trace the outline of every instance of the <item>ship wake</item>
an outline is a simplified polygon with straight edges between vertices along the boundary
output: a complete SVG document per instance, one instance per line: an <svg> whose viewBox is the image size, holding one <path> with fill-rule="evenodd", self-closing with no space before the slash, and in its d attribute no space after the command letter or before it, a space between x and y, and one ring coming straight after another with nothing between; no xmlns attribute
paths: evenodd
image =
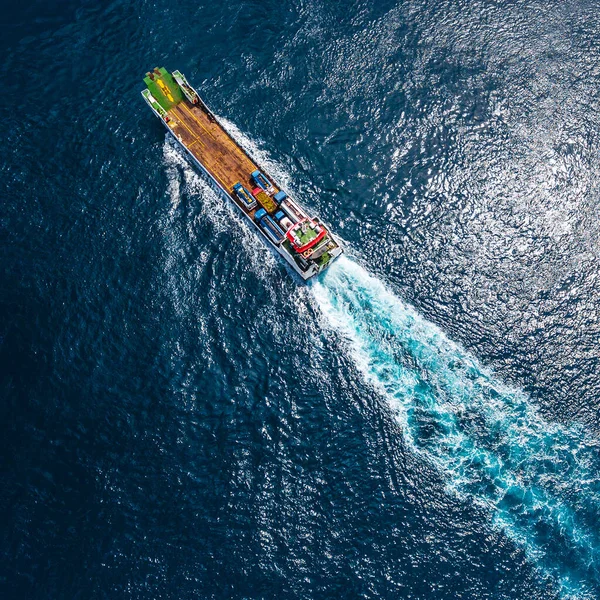
<svg viewBox="0 0 600 600"><path fill-rule="evenodd" d="M401 425L408 444L443 473L450 492L477 504L490 514L492 522L523 548L532 562L556 581L563 596L573 598L593 598L599 589L600 541L600 458L598 441L587 437L581 428L552 424L542 418L524 394L504 386L464 350L449 340L441 330L421 317L351 259L341 257L312 288L327 325L344 337L354 362L364 378L388 400Z"/></svg>
<svg viewBox="0 0 600 600"><path fill-rule="evenodd" d="M533 564L555 581L564 598L597 599L600 587L600 442L586 435L581 427L556 425L543 419L524 393L505 386L463 349L448 339L440 329L423 318L350 258L342 256L316 281L310 285L324 318L323 325L342 335L356 367L367 382L387 399L399 422L408 445L444 475L448 492L477 505L489 514L493 525L522 547ZM164 154L168 166L183 167L187 191L201 194L208 209L202 213L217 225L233 216L233 211L222 214L224 206L188 165L186 159L167 144ZM257 153L252 143L229 123L225 125L245 149ZM180 196L179 179L171 183L172 209L176 214ZM285 171L276 164L269 165L280 181L286 181ZM260 244L257 238L248 230L248 245ZM262 258L255 271L265 270Z"/></svg>

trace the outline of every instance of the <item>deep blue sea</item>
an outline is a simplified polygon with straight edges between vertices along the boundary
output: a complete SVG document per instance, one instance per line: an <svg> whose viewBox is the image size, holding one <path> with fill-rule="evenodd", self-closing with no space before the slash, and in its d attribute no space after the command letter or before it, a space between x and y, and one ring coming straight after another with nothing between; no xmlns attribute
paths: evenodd
<svg viewBox="0 0 600 600"><path fill-rule="evenodd" d="M0 28L3 141L0 159L0 596L1 600L192 599L598 599L600 583L600 2L583 0L243 0L31 1L4 7ZM215 196L173 143L140 97L144 73L156 65L183 71L233 134L298 201L329 223L348 251L324 276L307 286L294 277L232 209Z"/></svg>

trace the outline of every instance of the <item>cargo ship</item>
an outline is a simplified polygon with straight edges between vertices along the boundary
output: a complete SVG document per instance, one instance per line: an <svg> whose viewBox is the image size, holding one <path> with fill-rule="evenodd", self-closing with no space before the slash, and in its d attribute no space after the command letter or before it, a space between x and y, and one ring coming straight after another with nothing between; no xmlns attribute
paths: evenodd
<svg viewBox="0 0 600 600"><path fill-rule="evenodd" d="M277 184L271 176L233 139L180 71L169 72L164 68L156 68L146 74L144 81L146 88L142 92L143 98L210 185L226 201L231 201L251 224L266 243L305 281L325 270L344 250L323 222L315 216L311 216Z"/></svg>

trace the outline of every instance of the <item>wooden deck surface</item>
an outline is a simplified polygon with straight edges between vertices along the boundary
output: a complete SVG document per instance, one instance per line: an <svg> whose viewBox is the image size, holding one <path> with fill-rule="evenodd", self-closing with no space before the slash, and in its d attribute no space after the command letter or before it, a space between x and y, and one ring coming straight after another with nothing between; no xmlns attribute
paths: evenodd
<svg viewBox="0 0 600 600"><path fill-rule="evenodd" d="M229 135L216 121L211 120L203 109L185 100L167 112L170 118L169 127L182 140L184 144L226 190L231 193L234 184L239 181L250 190L254 187L251 181L250 174L258 168Z"/></svg>

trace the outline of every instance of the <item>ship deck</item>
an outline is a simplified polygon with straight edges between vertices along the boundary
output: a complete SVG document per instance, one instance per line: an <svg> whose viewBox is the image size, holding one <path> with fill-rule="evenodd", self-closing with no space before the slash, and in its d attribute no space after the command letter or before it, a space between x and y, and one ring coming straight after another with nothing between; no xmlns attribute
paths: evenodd
<svg viewBox="0 0 600 600"><path fill-rule="evenodd" d="M252 172L259 168L246 154L217 121L210 117L201 106L193 105L185 99L169 110L168 115L170 119L168 125L190 151L205 167L222 186L225 190L231 193L235 183L240 182L249 189L253 187L250 176ZM254 210L246 212L253 214Z"/></svg>

